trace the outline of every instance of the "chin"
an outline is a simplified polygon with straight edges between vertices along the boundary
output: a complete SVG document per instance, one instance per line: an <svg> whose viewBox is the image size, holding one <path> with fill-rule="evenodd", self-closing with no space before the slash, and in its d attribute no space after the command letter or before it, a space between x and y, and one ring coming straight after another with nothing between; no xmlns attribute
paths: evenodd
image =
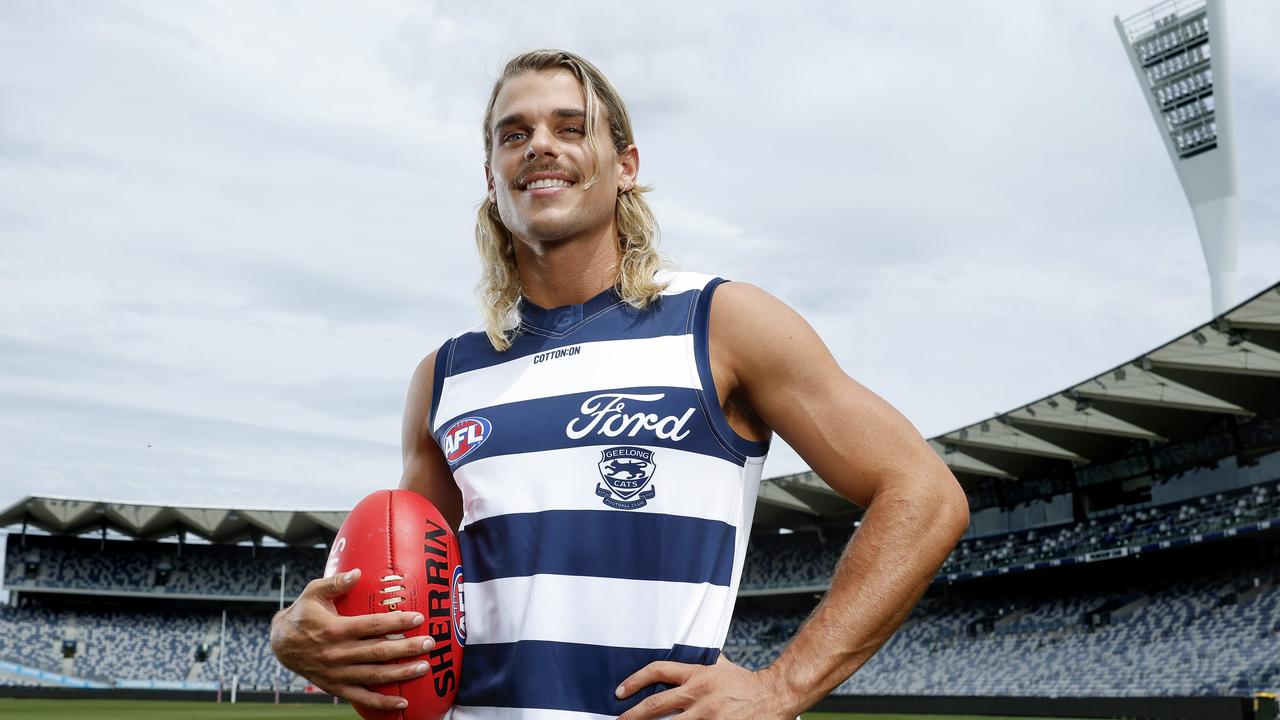
<svg viewBox="0 0 1280 720"><path fill-rule="evenodd" d="M559 217L535 217L523 224L525 232L523 234L532 239L544 242L553 242L570 237L583 231L585 227L578 218L558 216Z"/></svg>

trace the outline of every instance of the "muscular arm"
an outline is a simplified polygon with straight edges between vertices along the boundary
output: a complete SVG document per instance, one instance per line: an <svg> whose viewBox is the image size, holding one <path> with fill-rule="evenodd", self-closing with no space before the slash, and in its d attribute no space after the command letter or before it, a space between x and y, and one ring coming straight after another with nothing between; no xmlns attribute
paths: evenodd
<svg viewBox="0 0 1280 720"><path fill-rule="evenodd" d="M902 624L968 525L968 500L951 473L909 422L889 404L844 373L811 327L789 307L755 287L732 282L717 289L711 311L712 355L724 374L727 387L741 390L753 411L793 447L815 472L846 499L867 509L861 524L836 567L829 592L778 659L762 673L779 691L790 716L814 704L860 668Z"/></svg>
<svg viewBox="0 0 1280 720"><path fill-rule="evenodd" d="M407 395L402 426L402 448L403 472L400 487L418 492L435 505L456 532L462 517L462 495L453 479L443 454L432 434L429 419L433 391L434 369L437 354L433 352L420 362L413 376Z"/></svg>
<svg viewBox="0 0 1280 720"><path fill-rule="evenodd" d="M710 337L711 364L721 405L736 432L756 440L773 430L786 440L829 485L852 502L866 508L862 524L837 565L829 592L773 665L754 674L728 662L705 666L656 661L624 680L617 695L624 698L657 681L679 686L650 696L623 715L621 720L649 720L680 709L697 717L792 718L830 692L866 662L901 625L969 523L967 499L953 476L909 422L886 402L847 376L809 325L787 306L760 290L742 283L720 285L712 299Z"/></svg>

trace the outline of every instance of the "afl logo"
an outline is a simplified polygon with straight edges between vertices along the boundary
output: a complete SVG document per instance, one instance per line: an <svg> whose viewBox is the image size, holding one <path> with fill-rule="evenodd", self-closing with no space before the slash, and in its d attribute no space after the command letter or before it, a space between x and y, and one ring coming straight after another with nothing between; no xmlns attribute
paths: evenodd
<svg viewBox="0 0 1280 720"><path fill-rule="evenodd" d="M482 417L469 417L457 421L446 430L443 437L443 449L447 460L450 464L454 464L474 451L487 440L492 430L491 422Z"/></svg>
<svg viewBox="0 0 1280 720"><path fill-rule="evenodd" d="M463 567L459 566L454 569L453 575L451 604L452 608L455 637L460 646L466 646L466 632L465 613Z"/></svg>

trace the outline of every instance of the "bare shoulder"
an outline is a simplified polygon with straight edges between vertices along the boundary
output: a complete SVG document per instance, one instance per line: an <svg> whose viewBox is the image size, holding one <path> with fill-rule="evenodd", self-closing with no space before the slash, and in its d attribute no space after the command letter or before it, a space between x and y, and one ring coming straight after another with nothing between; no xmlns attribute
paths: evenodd
<svg viewBox="0 0 1280 720"><path fill-rule="evenodd" d="M430 398L434 381L435 369L436 361L438 350L429 353L418 363L411 379L411 387L422 387Z"/></svg>
<svg viewBox="0 0 1280 720"><path fill-rule="evenodd" d="M430 409L433 399L433 391L437 351L432 351L418 363L411 378L407 394L404 417L406 433L410 430L411 421L417 431L423 429L429 422Z"/></svg>
<svg viewBox="0 0 1280 720"><path fill-rule="evenodd" d="M454 528L458 527L461 517L461 497L444 457L433 435L431 424L431 409L433 401L437 352L432 352L420 361L412 376L406 396L402 427L402 448L403 470L400 487L417 491L437 506Z"/></svg>
<svg viewBox="0 0 1280 720"><path fill-rule="evenodd" d="M796 311L762 290L745 284L725 283L712 300L712 341L720 345L724 361L731 366L736 387L744 394L753 410L807 462L831 487L857 505L866 507L874 496L888 484L926 477L932 488L955 483L945 466L907 419L890 404L846 374L816 332Z"/></svg>
<svg viewBox="0 0 1280 720"><path fill-rule="evenodd" d="M759 372L775 372L797 359L834 362L825 346L807 321L796 311L775 296L749 282L727 282L717 287L711 301L709 334L714 357L718 357L739 382Z"/></svg>
<svg viewBox="0 0 1280 720"><path fill-rule="evenodd" d="M746 319L749 314L762 311L767 312L793 311L783 302L759 287L745 282L734 281L722 283L716 287L712 300L712 313L737 319Z"/></svg>

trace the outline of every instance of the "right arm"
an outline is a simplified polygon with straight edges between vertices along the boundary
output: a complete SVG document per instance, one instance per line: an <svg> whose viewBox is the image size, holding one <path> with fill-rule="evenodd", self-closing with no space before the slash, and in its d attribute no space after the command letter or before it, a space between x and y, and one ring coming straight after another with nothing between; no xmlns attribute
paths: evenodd
<svg viewBox="0 0 1280 720"><path fill-rule="evenodd" d="M440 510L452 529L457 532L462 516L462 499L460 491L452 476L443 453L434 438L429 417L432 403L436 353L432 352L418 365L409 388L402 427L402 448L403 472L400 487L418 492Z"/></svg>
<svg viewBox="0 0 1280 720"><path fill-rule="evenodd" d="M325 692L371 708L393 710L408 706L403 698L371 692L365 686L408 680L427 673L426 663L391 663L387 662L420 655L435 647L429 636L390 640L384 638L420 625L424 617L419 613L384 613L347 617L338 614L332 600L355 586L359 570L310 582L294 603L274 616L270 634L271 648L284 666L308 679ZM461 520L461 495L453 481L446 462L428 427L433 385L435 352L420 362L409 387L402 431L404 469L400 487L417 491L437 506L454 529Z"/></svg>

